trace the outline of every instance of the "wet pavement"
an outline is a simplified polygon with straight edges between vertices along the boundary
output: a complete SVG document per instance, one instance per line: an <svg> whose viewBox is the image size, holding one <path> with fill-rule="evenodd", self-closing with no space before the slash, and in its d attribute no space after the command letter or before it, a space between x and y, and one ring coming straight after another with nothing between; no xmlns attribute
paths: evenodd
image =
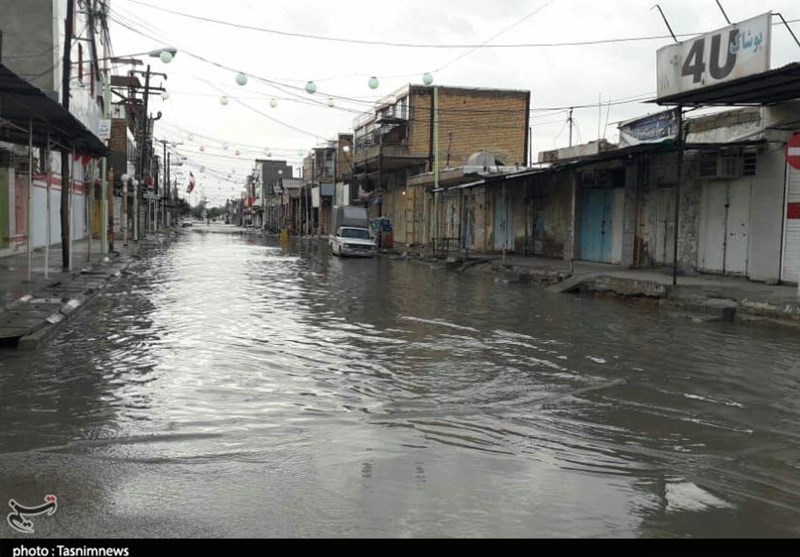
<svg viewBox="0 0 800 557"><path fill-rule="evenodd" d="M58 495L57 513L33 518L37 535L66 537L243 536L470 536L561 537L620 536L799 536L800 526L800 345L796 331L728 323L696 324L652 308L605 299L550 294L541 289L496 283L490 275L448 274L423 263L385 258L351 260L332 257L320 243L297 241L282 247L276 238L226 233L232 228L212 226L183 231L175 242L151 249L126 279L103 291L44 348L32 353L0 352L0 500L39 505L46 494ZM0 537L16 535L3 520Z"/></svg>

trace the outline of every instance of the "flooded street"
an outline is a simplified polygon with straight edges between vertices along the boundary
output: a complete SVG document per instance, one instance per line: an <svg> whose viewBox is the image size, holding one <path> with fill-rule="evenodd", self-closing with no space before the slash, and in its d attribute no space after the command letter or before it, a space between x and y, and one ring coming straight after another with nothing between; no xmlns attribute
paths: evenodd
<svg viewBox="0 0 800 557"><path fill-rule="evenodd" d="M447 273L416 262L384 258L358 260L333 258L322 245L226 233L214 227L186 231L145 257L128 278L115 284L38 353L0 352L0 500L41 501L46 493L58 495L58 513L36 519L37 536L304 536L608 537L613 536L800 536L800 338L795 330L728 323L697 324L645 306L598 298L549 294L540 289L495 283L492 275Z"/></svg>

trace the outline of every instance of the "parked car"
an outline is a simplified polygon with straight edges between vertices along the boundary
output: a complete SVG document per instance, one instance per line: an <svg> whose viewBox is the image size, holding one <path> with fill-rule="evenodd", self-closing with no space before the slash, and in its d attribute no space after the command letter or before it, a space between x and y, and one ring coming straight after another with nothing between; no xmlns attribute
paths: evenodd
<svg viewBox="0 0 800 557"><path fill-rule="evenodd" d="M332 253L341 256L350 256L373 257L377 251L376 243L367 229L363 228L345 227L340 227L333 236L329 236L329 242Z"/></svg>
<svg viewBox="0 0 800 557"><path fill-rule="evenodd" d="M184 220L181 222L181 226L182 228L191 227L193 226L193 224L191 220Z"/></svg>
<svg viewBox="0 0 800 557"><path fill-rule="evenodd" d="M341 256L352 256L373 257L377 252L377 245L368 228L369 224L366 208L347 206L333 206L333 234L329 236L329 245L332 253Z"/></svg>

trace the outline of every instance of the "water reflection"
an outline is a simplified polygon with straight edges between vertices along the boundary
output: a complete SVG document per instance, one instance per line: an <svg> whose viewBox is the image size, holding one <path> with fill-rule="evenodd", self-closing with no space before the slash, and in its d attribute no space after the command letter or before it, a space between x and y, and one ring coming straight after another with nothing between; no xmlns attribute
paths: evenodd
<svg viewBox="0 0 800 557"><path fill-rule="evenodd" d="M27 483L30 492L67 477L87 523L70 531L74 536L94 532L98 523L123 535L142 535L124 524L148 524L163 535L330 536L711 536L796 535L800 505L798 407L800 356L795 333L729 324L696 325L655 310L609 300L550 295L534 288L495 284L491 276L447 274L420 263L387 259L353 260L331 257L323 244L217 233L213 227L153 251L130 281L114 286L44 351L34 354L3 353L0 365L2 395L0 449L0 488L3 497ZM80 493L83 488L101 501L97 512ZM65 460L44 466L40 457L55 452Z"/></svg>

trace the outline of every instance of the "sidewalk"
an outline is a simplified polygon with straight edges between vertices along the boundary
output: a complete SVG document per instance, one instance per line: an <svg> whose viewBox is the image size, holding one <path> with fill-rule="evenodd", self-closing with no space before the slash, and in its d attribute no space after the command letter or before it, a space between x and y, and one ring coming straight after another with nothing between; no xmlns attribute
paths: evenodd
<svg viewBox="0 0 800 557"><path fill-rule="evenodd" d="M0 258L0 310L14 304L20 299L45 287L68 280L78 274L84 269L89 268L103 260L105 256L100 253L100 241L94 238L91 243L91 257L87 258L89 244L88 240L72 241L72 269L69 273L62 271L62 252L60 244L51 246L49 256L49 279L45 279L45 249L39 248L33 250L31 257L31 283L27 279L27 251ZM138 245L130 241L128 247L122 247L122 240L115 240L115 249L121 255L129 256L137 251Z"/></svg>
<svg viewBox="0 0 800 557"><path fill-rule="evenodd" d="M569 261L532 256L470 254L468 262L448 265L462 271L475 267L486 267L496 273L506 282L535 283L546 286L553 292L584 292L607 293L625 297L643 297L660 300L669 305L707 316L707 320L720 319L761 320L800 325L800 308L797 285L769 285L744 278L707 274L678 275L676 287L672 285L672 268L624 269L617 265L579 261L575 261L571 270Z"/></svg>
<svg viewBox="0 0 800 557"><path fill-rule="evenodd" d="M50 247L49 276L45 279L45 252L43 248L33 251L31 258L31 280L28 282L28 261L26 252L0 258L0 346L11 346L22 350L36 348L58 331L69 318L86 305L91 298L114 281L120 278L125 269L136 259L140 246L153 241L162 241L160 236L173 234L175 230L167 229L141 239L138 244L130 240L128 246L123 246L121 240L115 240L115 252L105 256L100 253L100 241L92 240L89 254L89 240L74 241L72 245L73 266L71 270L66 272L61 269L61 246Z"/></svg>

